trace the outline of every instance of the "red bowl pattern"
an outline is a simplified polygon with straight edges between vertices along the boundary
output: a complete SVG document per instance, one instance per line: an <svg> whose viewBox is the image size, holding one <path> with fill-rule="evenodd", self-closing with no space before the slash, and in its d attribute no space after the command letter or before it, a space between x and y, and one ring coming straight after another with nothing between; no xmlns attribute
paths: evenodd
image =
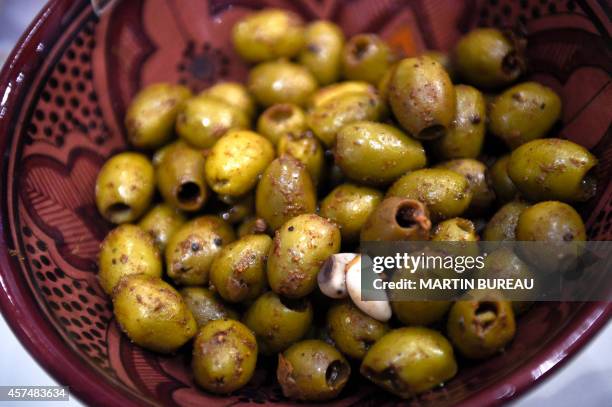
<svg viewBox="0 0 612 407"><path fill-rule="evenodd" d="M221 79L244 79L247 68L233 52L228 35L233 22L250 11L268 6L288 7L308 19L325 18L338 22L349 36L358 32L378 32L407 56L428 48L448 50L461 34L475 26L524 27L529 34L530 77L551 86L562 95L564 103L562 135L590 148L600 159L598 196L580 210L587 221L590 239L612 240L612 152L611 117L612 96L609 4L605 1L417 0L344 1L334 0L217 0L199 1L129 0L97 17L89 1L51 0L24 35L0 74L0 149L4 156L0 179L0 267L0 303L5 317L25 346L46 369L87 403L98 405L226 405L242 402L289 404L274 383L272 369L259 369L249 386L226 398L214 397L196 389L189 372L187 351L173 357L158 356L132 345L116 328L109 301L96 282L96 257L99 244L111 226L98 215L92 198L96 173L106 158L127 147L122 121L126 105L139 88L160 80L185 83L197 91ZM520 320L517 337L505 353L479 364L464 363L459 375L443 387L422 395L409 405L491 405L512 399L574 354L609 318L612 308L609 303L540 303ZM396 405L400 401L357 378L351 382L336 405Z"/></svg>

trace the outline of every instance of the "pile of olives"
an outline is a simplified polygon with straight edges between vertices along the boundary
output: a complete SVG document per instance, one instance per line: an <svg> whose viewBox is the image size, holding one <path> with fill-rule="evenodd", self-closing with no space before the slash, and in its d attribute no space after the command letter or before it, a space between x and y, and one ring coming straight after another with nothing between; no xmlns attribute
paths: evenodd
<svg viewBox="0 0 612 407"><path fill-rule="evenodd" d="M101 216L117 225L102 242L99 258L99 282L112 298L116 320L132 342L158 353L173 353L192 341L194 381L207 391L226 395L250 382L259 354L278 357L277 378L287 398L317 402L337 397L355 369L377 385L405 399L448 382L458 370L455 352L468 359L482 359L502 351L515 335L515 316L530 306L526 303L511 303L496 295L455 302L391 301L393 319L382 322L363 312L349 300L331 300L317 288L317 276L326 259L340 252L358 252L359 241L404 240L585 241L585 227L579 214L569 205L592 198L596 187L592 170L598 161L585 148L561 138L546 138L561 115L561 99L552 89L534 82L515 83L525 73L524 38L494 29L476 29L461 38L450 56L434 50L404 59L376 34L360 34L346 40L339 26L327 21L304 22L296 13L272 8L250 14L235 24L232 34L235 51L252 66L247 83L221 82L195 95L187 87L166 83L151 84L136 95L125 114L128 141L138 152L124 152L109 158L98 175L94 197ZM527 271L534 265L507 250L488 257L498 272ZM492 160L495 151L506 151Z"/></svg>

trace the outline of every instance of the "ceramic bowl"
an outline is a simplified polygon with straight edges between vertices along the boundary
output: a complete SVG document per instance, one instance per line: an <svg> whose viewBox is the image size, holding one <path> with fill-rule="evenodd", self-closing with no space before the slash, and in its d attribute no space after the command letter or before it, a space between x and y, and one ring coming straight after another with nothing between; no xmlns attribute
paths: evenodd
<svg viewBox="0 0 612 407"><path fill-rule="evenodd" d="M564 98L563 121L558 133L589 148L600 158L598 196L580 208L588 227L590 239L612 240L612 143L610 107L612 103L610 33L612 28L604 1L498 0L412 0L351 0L129 0L119 1L51 0L32 23L5 64L0 79L0 150L3 156L0 179L0 303L6 319L25 346L47 371L87 404L108 406L159 405L230 405L247 402L288 404L275 381L272 364L264 364L247 387L227 397L215 397L195 388L190 372L188 351L172 357L159 356L134 346L120 333L113 319L109 300L96 281L96 257L100 242L111 226L98 215L94 202L94 183L98 170L107 157L127 148L123 122L124 111L132 96L143 86L158 81L180 82L198 91L222 79L244 79L247 67L233 52L228 35L233 23L245 14L267 6L287 7L308 19L327 18L340 24L348 36L360 32L378 32L397 49L410 56L426 48L449 50L461 34L476 26L522 27L528 31L529 77L552 87ZM447 384L410 401L408 405L429 406L498 404L517 396L566 361L610 318L611 306L606 303L539 303L520 320L516 337L505 353L478 364L463 364L459 374ZM402 402L356 377L347 387L335 405L393 405Z"/></svg>

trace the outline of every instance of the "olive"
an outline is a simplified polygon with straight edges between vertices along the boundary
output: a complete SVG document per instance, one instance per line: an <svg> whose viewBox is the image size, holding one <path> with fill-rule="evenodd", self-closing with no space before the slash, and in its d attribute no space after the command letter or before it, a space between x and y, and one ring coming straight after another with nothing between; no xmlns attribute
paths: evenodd
<svg viewBox="0 0 612 407"><path fill-rule="evenodd" d="M489 253L484 261L484 268L476 273L475 278L490 278L509 279L533 279L535 275L527 264L521 260L511 247L501 247ZM512 308L515 315L523 313L531 306L532 302L528 301L519 301L520 296L525 300L534 295L533 292L514 290L505 290L500 292L507 295L513 299L512 304Z"/></svg>
<svg viewBox="0 0 612 407"><path fill-rule="evenodd" d="M256 215L263 219L272 230L279 228L285 222L298 215L306 213L314 213L316 208L316 194L312 180L305 167L300 161L288 155L284 155L274 160L265 171L256 189Z"/></svg>
<svg viewBox="0 0 612 407"><path fill-rule="evenodd" d="M141 90L134 98L128 107L125 118L125 125L129 142L137 148L152 149L157 148L166 143L172 138L176 118L185 101L191 96L190 90L183 86L164 83L157 83L148 86Z"/></svg>
<svg viewBox="0 0 612 407"><path fill-rule="evenodd" d="M367 82L359 81L345 81L326 86L317 90L310 98L307 104L308 109L314 109L326 104L333 99L353 93L357 93L376 94L376 88Z"/></svg>
<svg viewBox="0 0 612 407"><path fill-rule="evenodd" d="M432 221L436 222L461 215L470 205L472 198L472 194L468 180L463 175L451 170L440 168L433 168L431 169L423 169L412 172L405 175L396 181L387 192L387 196L398 196L418 200L425 204L429 210Z"/></svg>
<svg viewBox="0 0 612 407"><path fill-rule="evenodd" d="M133 342L144 348L161 353L173 353L192 338L196 333L197 327L195 319L179 293L171 286L157 277L141 274L129 276L121 280L113 292L113 305L115 318L121 328Z"/></svg>
<svg viewBox="0 0 612 407"><path fill-rule="evenodd" d="M335 24L331 22L322 20L318 20L308 25L304 31L305 44L300 54L298 59L301 64L309 69L320 85L327 85L337 81L340 74L342 58L342 53L345 39L342 30Z"/></svg>
<svg viewBox="0 0 612 407"><path fill-rule="evenodd" d="M513 310L510 302L499 299L499 295L482 294L470 300L463 300L455 302L450 310L447 322L447 332L450 339L462 355L471 359L479 359L486 358L502 350L514 337L516 328Z"/></svg>
<svg viewBox="0 0 612 407"><path fill-rule="evenodd" d="M203 207L208 198L209 193L204 174L205 164L205 157L201 151L191 148L185 143L179 141L163 148L154 158L158 190L166 202L176 208L187 211L196 211Z"/></svg>
<svg viewBox="0 0 612 407"><path fill-rule="evenodd" d="M344 48L342 54L342 69L344 77L349 80L365 81L377 85L387 69L389 68L396 59L394 54L386 42L376 34L358 34L349 39Z"/></svg>
<svg viewBox="0 0 612 407"><path fill-rule="evenodd" d="M200 327L194 342L192 360L192 366L195 382L208 391L219 394L227 394L239 389L247 384L251 379L255 370L257 359L257 343L252 332L240 322L233 320L216 320Z"/></svg>
<svg viewBox="0 0 612 407"><path fill-rule="evenodd" d="M256 105L255 101L248 91L244 84L236 82L219 82L203 91L201 95L211 96L221 100L243 112L249 120L255 115L256 109Z"/></svg>
<svg viewBox="0 0 612 407"><path fill-rule="evenodd" d="M338 349L343 353L351 358L362 359L370 347L387 332L389 328L386 324L375 319L365 314L350 301L346 300L335 304L329 308L326 319L326 328L329 335Z"/></svg>
<svg viewBox="0 0 612 407"><path fill-rule="evenodd" d="M380 96L384 103L389 103L389 86L397 64L389 66L379 81L377 85L377 89Z"/></svg>
<svg viewBox="0 0 612 407"><path fill-rule="evenodd" d="M103 217L113 223L117 224L135 221L146 212L150 205L155 191L155 181L153 165L143 154L129 152L125 152L115 155L107 160L98 174L95 187L95 199L98 210Z"/></svg>
<svg viewBox="0 0 612 407"><path fill-rule="evenodd" d="M206 284L209 279L209 270L214 259L225 245L231 243L235 238L234 233L230 226L218 217L206 215L194 219L184 224L169 240L165 250L166 266L166 271L168 275L175 283L183 285L199 285Z"/></svg>
<svg viewBox="0 0 612 407"><path fill-rule="evenodd" d="M388 197L381 202L372 212L361 230L360 237L361 242L372 241L420 240L428 240L431 227L431 222L429 218L429 213L426 207L419 201L412 199L396 197Z"/></svg>
<svg viewBox="0 0 612 407"><path fill-rule="evenodd" d="M394 71L389 84L389 101L392 111L402 127L415 138L428 140L441 137L446 133L455 117L456 107L456 97L454 87L448 74L438 62L428 57L406 58L398 63Z"/></svg>
<svg viewBox="0 0 612 407"><path fill-rule="evenodd" d="M513 151L508 164L508 174L518 189L527 199L535 201L554 200L569 202L585 201L594 196L596 189L596 180L589 171L597 164L597 159L584 147L567 140L552 138L535 140L522 145Z"/></svg>
<svg viewBox="0 0 612 407"><path fill-rule="evenodd" d="M440 385L454 376L458 370L452 347L446 338L436 331L421 327L405 327L390 331L373 345L367 353L361 364L360 371L365 377L384 389L402 398L406 399Z"/></svg>
<svg viewBox="0 0 612 407"><path fill-rule="evenodd" d="M292 133L284 134L279 140L277 149L278 156L289 155L303 163L311 177L312 182L316 185L319 183L325 164L325 154L322 146L318 139L309 131L305 131L300 133Z"/></svg>
<svg viewBox="0 0 612 407"><path fill-rule="evenodd" d="M268 139L273 145L277 145L282 135L289 134L299 134L307 130L306 120L304 112L300 107L293 104L285 103L273 105L266 109L259 117L257 124L257 131Z"/></svg>
<svg viewBox="0 0 612 407"><path fill-rule="evenodd" d="M475 158L480 155L484 141L486 129L485 127L486 119L486 105L485 100L481 92L471 86L463 85L455 85L456 103L456 110L455 115L445 134L432 142L432 146L433 150L437 156L443 159L468 158Z"/></svg>
<svg viewBox="0 0 612 407"><path fill-rule="evenodd" d="M335 90L336 95L329 98L324 95L318 98L325 100L309 111L307 115L307 123L309 127L325 146L330 147L334 145L337 134L342 127L353 122L366 120L371 121L377 121L383 118L385 108L384 104L376 92L375 88L371 87L368 91L342 91L342 88Z"/></svg>
<svg viewBox="0 0 612 407"><path fill-rule="evenodd" d="M300 106L304 106L316 89L318 85L315 78L305 67L283 60L266 62L256 66L250 71L248 81L248 88L255 98L262 106L267 107L275 104L286 103L290 103Z"/></svg>
<svg viewBox="0 0 612 407"><path fill-rule="evenodd" d="M503 140L509 147L513 149L527 142L544 137L559 119L561 114L561 99L552 89L535 82L525 82L509 88L496 98L490 105L489 126L491 133Z"/></svg>
<svg viewBox="0 0 612 407"><path fill-rule="evenodd" d="M347 183L339 186L332 190L322 201L320 207L320 215L336 223L340 229L343 242L352 242L358 240L360 232L370 215L383 199L383 195L380 191L370 188Z"/></svg>
<svg viewBox="0 0 612 407"><path fill-rule="evenodd" d="M216 143L211 150L205 164L205 175L209 186L217 193L234 197L243 196L255 187L259 178L266 168L274 158L274 147L266 138L256 133L246 130L230 132Z"/></svg>
<svg viewBox="0 0 612 407"><path fill-rule="evenodd" d="M357 121L343 126L337 134L334 150L335 163L339 166L345 175L354 180L363 183L373 185L385 185L394 181L407 172L422 168L426 165L427 161L424 148L419 141L413 139L395 127L385 124L366 121Z"/></svg>
<svg viewBox="0 0 612 407"><path fill-rule="evenodd" d="M210 148L224 135L230 130L235 129L243 129L249 127L249 119L244 112L221 99L207 94L204 94L187 100L178 115L176 123L176 131L180 138L195 148Z"/></svg>
<svg viewBox="0 0 612 407"><path fill-rule="evenodd" d="M238 227L237 232L239 239L247 235L256 234L265 234L268 229L267 223L261 218L253 217L249 217L244 220Z"/></svg>
<svg viewBox="0 0 612 407"><path fill-rule="evenodd" d="M180 294L191 311L196 321L198 327L205 326L208 322L221 319L238 319L240 314L226 305L209 289L202 287L185 287L180 290Z"/></svg>
<svg viewBox="0 0 612 407"><path fill-rule="evenodd" d="M338 227L328 220L314 214L302 214L291 219L277 229L267 263L267 272L270 288L277 294L292 298L297 298L305 296L312 292L316 286L317 280L317 275L322 264L329 256L339 251L341 237Z"/></svg>
<svg viewBox="0 0 612 407"><path fill-rule="evenodd" d="M472 221L462 218L452 218L443 221L436 225L433 231L431 238L432 241L451 242L477 242L479 238L476 232L475 227Z"/></svg>
<svg viewBox="0 0 612 407"><path fill-rule="evenodd" d="M529 207L529 205L520 201L514 201L506 204L499 209L487 223L483 232L483 240L488 241L516 241L516 228L519 217L523 210Z"/></svg>
<svg viewBox="0 0 612 407"><path fill-rule="evenodd" d="M472 214L479 215L487 212L495 199L495 194L491 186L491 182L489 178L488 169L485 164L477 160L465 158L467 159L457 159L445 162L438 165L435 167L448 169L456 172L464 176L468 181L472 197L468 212Z"/></svg>
<svg viewBox="0 0 612 407"><path fill-rule="evenodd" d="M279 355L278 361L277 378L281 386L284 396L294 400L311 401L325 401L335 398L342 390L348 381L351 370L350 366L342 354L332 346L320 340L315 339L298 342Z"/></svg>
<svg viewBox="0 0 612 407"><path fill-rule="evenodd" d="M447 313L452 303L451 301L415 301L400 300L391 302L393 313L399 321L406 325L419 325L423 326L433 324L441 320Z"/></svg>
<svg viewBox="0 0 612 407"><path fill-rule="evenodd" d="M524 209L519 216L516 228L516 240L521 242L518 249L522 259L544 272L565 272L566 268L574 265L576 258L582 254L584 243L586 239L586 230L583 221L577 211L568 204L556 201L544 201ZM539 244L527 244L523 242L543 242Z"/></svg>
<svg viewBox="0 0 612 407"><path fill-rule="evenodd" d="M155 206L140 220L138 226L151 235L160 251L163 252L169 239L186 221L185 216L179 211L167 204L163 203Z"/></svg>
<svg viewBox="0 0 612 407"><path fill-rule="evenodd" d="M105 293L110 294L123 277L135 274L143 274L155 277L162 277L162 266L160 254L152 237L137 225L125 224L117 227L108 233L100 247L98 262L98 280Z"/></svg>
<svg viewBox="0 0 612 407"><path fill-rule="evenodd" d="M426 50L420 55L428 57L435 60L444 67L450 78L454 80L455 74L455 69L453 65L453 62L451 58L447 53L437 50Z"/></svg>
<svg viewBox="0 0 612 407"><path fill-rule="evenodd" d="M272 243L272 239L266 235L259 234L246 236L223 247L211 265L210 274L210 283L223 299L230 302L242 302L254 299L259 296L265 287L266 283L265 267L269 249Z"/></svg>
<svg viewBox="0 0 612 407"><path fill-rule="evenodd" d="M494 164L490 167L489 172L491 183L497 199L501 202L510 202L518 196L518 191L512 180L508 174L508 163L510 159L510 155L505 155L496 160Z"/></svg>
<svg viewBox="0 0 612 407"><path fill-rule="evenodd" d="M272 292L268 292L258 297L244 314L243 321L255 334L261 352L268 355L281 352L304 337L312 324L313 316L313 309L309 300L305 298L297 299L287 299Z"/></svg>
<svg viewBox="0 0 612 407"><path fill-rule="evenodd" d="M235 50L242 58L250 62L258 62L285 57L289 58L298 54L304 45L304 26L302 18L298 15L290 11L277 9L266 9L249 15L241 19L232 28L232 38Z"/></svg>
<svg viewBox="0 0 612 407"><path fill-rule="evenodd" d="M453 62L456 70L463 80L475 86L489 88L493 88L509 84L516 80L526 69L523 41L519 40L515 35L508 33L503 33L499 30L492 28L479 28L471 31L460 39L455 48Z"/></svg>

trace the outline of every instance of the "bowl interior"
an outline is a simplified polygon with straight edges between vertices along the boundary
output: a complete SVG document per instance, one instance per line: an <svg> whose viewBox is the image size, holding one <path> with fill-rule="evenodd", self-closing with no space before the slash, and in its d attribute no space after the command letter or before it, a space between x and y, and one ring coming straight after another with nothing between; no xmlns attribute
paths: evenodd
<svg viewBox="0 0 612 407"><path fill-rule="evenodd" d="M460 35L476 25L527 29L530 77L554 88L563 98L563 124L558 133L589 148L600 158L598 196L581 208L591 239L612 241L612 140L610 122L612 60L609 46L610 22L599 1L480 1L318 0L185 0L177 1L143 0L122 1L98 17L88 1L67 1L52 0L36 34L42 47L29 41L27 71L15 96L6 112L2 101L4 166L1 213L8 254L1 276L15 293L8 301L25 313L8 317L16 325L34 311L41 318L39 335L52 336L61 344L52 350L73 361L68 366L47 366L68 381L76 368L97 384L74 390L91 402L101 401L101 387L111 388L117 401L175 405L225 405L238 401L287 403L275 382L272 368L258 370L251 384L228 398L216 398L196 389L190 375L188 351L173 357L158 356L132 345L114 324L109 300L96 282L96 258L100 242L111 227L97 213L92 195L97 172L107 157L127 147L122 123L126 105L138 89L152 82L166 81L183 83L198 91L221 79L244 79L248 67L235 56L228 38L233 23L247 12L271 5L294 10L307 19L327 18L340 24L348 36L360 32L378 32L405 55L413 55L426 48L449 50ZM445 386L427 393L412 401L414 405L449 405L481 398L484 403L511 398L561 360L599 317L592 304L540 303L520 320L516 338L505 353L475 366L464 362L459 375ZM397 400L355 378L349 385L338 404L394 404ZM5 74L19 72L8 66Z"/></svg>

